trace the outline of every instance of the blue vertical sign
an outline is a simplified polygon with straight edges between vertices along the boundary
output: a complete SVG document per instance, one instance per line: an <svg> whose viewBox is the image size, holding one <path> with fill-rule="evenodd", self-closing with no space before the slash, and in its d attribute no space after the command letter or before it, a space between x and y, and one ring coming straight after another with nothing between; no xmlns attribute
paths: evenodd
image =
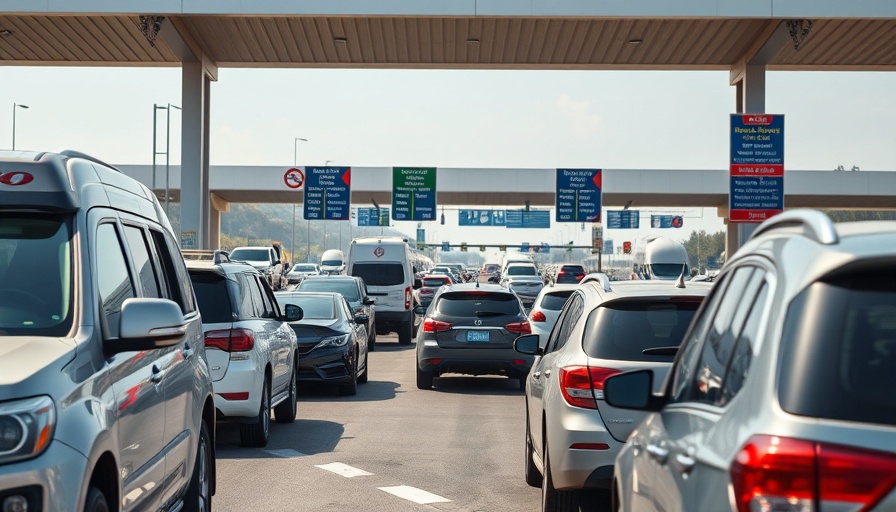
<svg viewBox="0 0 896 512"><path fill-rule="evenodd" d="M608 210L607 221L606 225L607 229L638 229L639 227L640 210Z"/></svg>
<svg viewBox="0 0 896 512"><path fill-rule="evenodd" d="M759 223L784 210L784 116L764 114L731 114L729 222Z"/></svg>
<svg viewBox="0 0 896 512"><path fill-rule="evenodd" d="M359 227L370 226L389 226L389 208L357 208L357 219Z"/></svg>
<svg viewBox="0 0 896 512"><path fill-rule="evenodd" d="M550 228L550 212L547 210L532 210L528 211L522 210L506 210L505 225L506 228L526 228L543 229Z"/></svg>
<svg viewBox="0 0 896 512"><path fill-rule="evenodd" d="M602 174L600 169L556 169L556 222L601 222L601 204Z"/></svg>
<svg viewBox="0 0 896 512"><path fill-rule="evenodd" d="M307 166L306 171L306 179L304 191L304 220L348 220L350 216L350 197L351 193L350 186L350 167L319 167Z"/></svg>

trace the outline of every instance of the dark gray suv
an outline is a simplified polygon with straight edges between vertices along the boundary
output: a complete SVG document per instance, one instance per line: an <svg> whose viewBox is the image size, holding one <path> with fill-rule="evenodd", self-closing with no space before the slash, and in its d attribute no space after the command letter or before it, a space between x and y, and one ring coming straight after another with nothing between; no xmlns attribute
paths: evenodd
<svg viewBox="0 0 896 512"><path fill-rule="evenodd" d="M645 369L608 378L603 387L608 404L651 412L635 430L616 460L614 495L619 510L734 510L817 511L833 510L896 511L896 223L882 221L834 224L822 211L794 210L777 215L759 226L749 241L728 261L690 327L661 393L654 395L655 372Z"/></svg>
<svg viewBox="0 0 896 512"><path fill-rule="evenodd" d="M172 227L151 190L97 159L71 151L56 153L0 152L0 373L0 511L210 510L214 488L215 410L210 373L204 351L202 325L189 278Z"/></svg>

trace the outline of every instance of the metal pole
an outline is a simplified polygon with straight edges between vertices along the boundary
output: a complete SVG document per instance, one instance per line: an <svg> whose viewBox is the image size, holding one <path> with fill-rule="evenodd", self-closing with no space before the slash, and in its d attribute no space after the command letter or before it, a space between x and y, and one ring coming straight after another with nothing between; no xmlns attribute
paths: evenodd
<svg viewBox="0 0 896 512"><path fill-rule="evenodd" d="M294 202L293 206L292 219L292 240L290 250L290 256L293 264L296 261L295 256L296 255L295 248L295 234L296 216L296 212L297 206Z"/></svg>
<svg viewBox="0 0 896 512"><path fill-rule="evenodd" d="M16 110L17 106L16 103L14 103L12 115L12 150L15 150L15 144L16 124Z"/></svg>
<svg viewBox="0 0 896 512"><path fill-rule="evenodd" d="M158 105L154 103L153 114L153 140L152 149L153 153L152 158L152 186L153 194L155 194L156 184L156 168L157 146L157 115Z"/></svg>
<svg viewBox="0 0 896 512"><path fill-rule="evenodd" d="M169 209L170 181L170 122L171 108L181 109L181 107L168 103L167 106L166 125L167 123L166 132L166 180L165 203L165 207L166 215L170 216Z"/></svg>

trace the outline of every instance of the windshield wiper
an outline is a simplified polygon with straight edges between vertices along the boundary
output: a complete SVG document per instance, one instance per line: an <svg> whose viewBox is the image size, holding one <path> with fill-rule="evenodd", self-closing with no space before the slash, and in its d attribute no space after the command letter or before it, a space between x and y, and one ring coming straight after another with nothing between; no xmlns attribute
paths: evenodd
<svg viewBox="0 0 896 512"><path fill-rule="evenodd" d="M642 350L642 354L647 355L676 355L680 347L674 346L668 347L657 347L649 348Z"/></svg>

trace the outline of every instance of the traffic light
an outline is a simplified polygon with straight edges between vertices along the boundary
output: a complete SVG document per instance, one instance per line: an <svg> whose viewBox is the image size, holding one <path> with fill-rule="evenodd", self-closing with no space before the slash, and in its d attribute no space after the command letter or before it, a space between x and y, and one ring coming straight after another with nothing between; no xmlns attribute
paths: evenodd
<svg viewBox="0 0 896 512"><path fill-rule="evenodd" d="M441 214L440 222L443 226L445 223L445 215L443 211Z"/></svg>
<svg viewBox="0 0 896 512"><path fill-rule="evenodd" d="M460 245L460 248L462 252L467 252L467 244L464 242L463 241Z"/></svg>
<svg viewBox="0 0 896 512"><path fill-rule="evenodd" d="M572 252L572 246L574 245L574 241L569 241L568 245L570 246L567 248L567 252Z"/></svg>
<svg viewBox="0 0 896 512"><path fill-rule="evenodd" d="M630 254L631 252L632 246L630 241L624 241L623 244L623 253L626 254Z"/></svg>
<svg viewBox="0 0 896 512"><path fill-rule="evenodd" d="M673 216L672 221L672 227L675 228L679 228L683 227L683 217L681 216Z"/></svg>

